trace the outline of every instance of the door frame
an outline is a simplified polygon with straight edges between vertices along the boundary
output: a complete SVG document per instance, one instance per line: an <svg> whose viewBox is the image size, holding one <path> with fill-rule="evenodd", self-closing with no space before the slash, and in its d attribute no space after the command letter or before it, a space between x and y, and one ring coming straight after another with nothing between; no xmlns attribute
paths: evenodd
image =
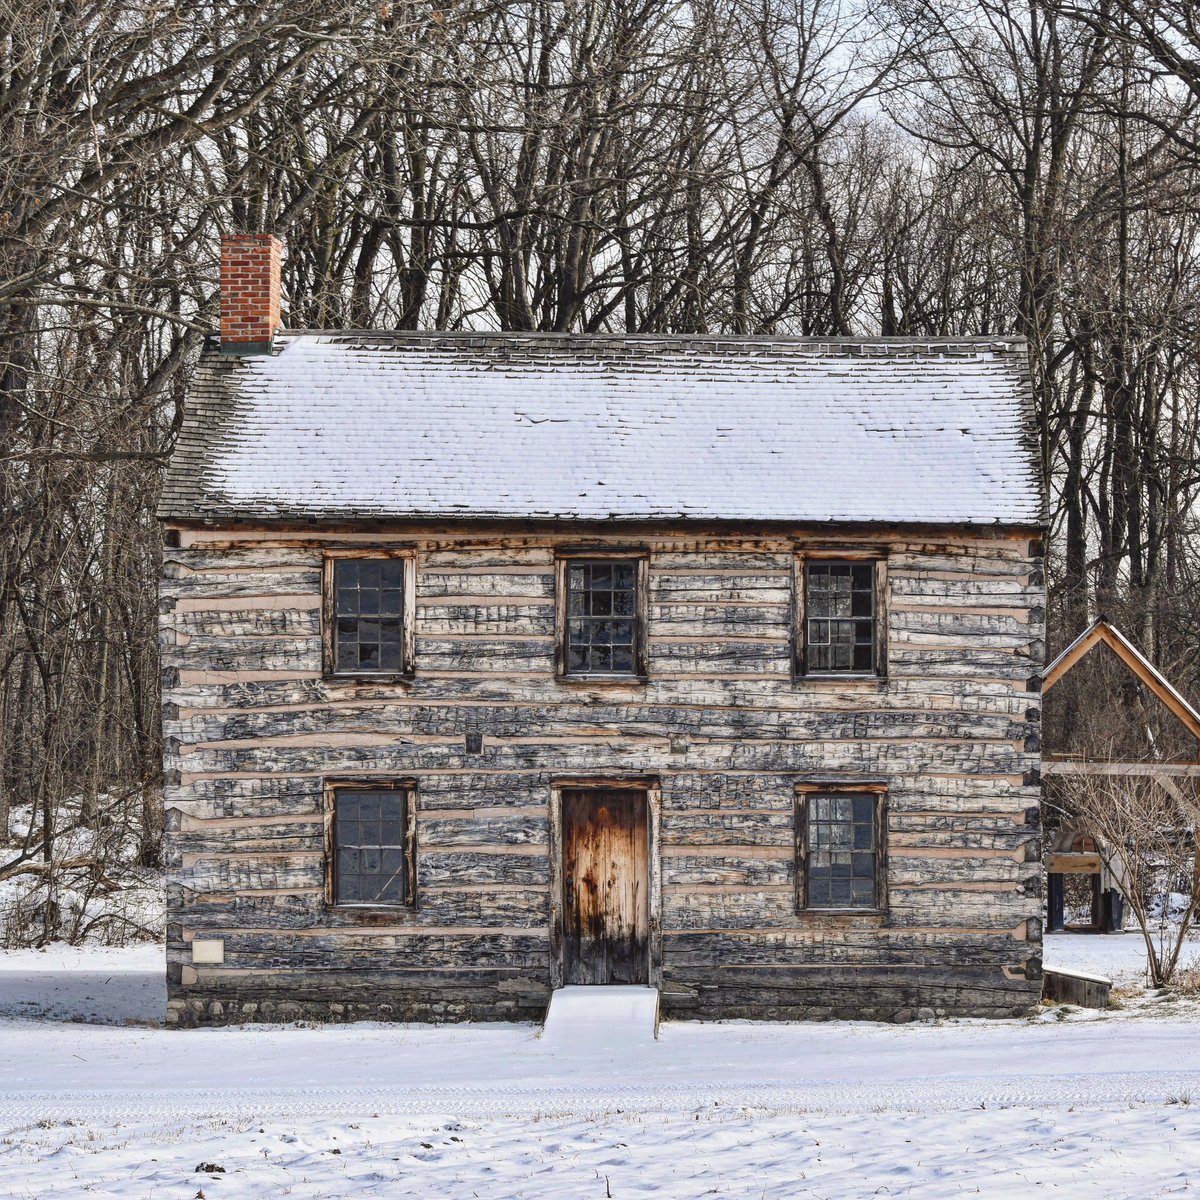
<svg viewBox="0 0 1200 1200"><path fill-rule="evenodd" d="M646 797L648 828L647 862L648 898L648 985L657 988L662 986L661 874L660 864L661 787L657 777L620 775L603 776L573 776L555 777L551 780L549 808L550 903L550 979L552 990L563 987L565 974L563 924L563 864L562 791L567 790L591 791L625 789L643 792Z"/></svg>

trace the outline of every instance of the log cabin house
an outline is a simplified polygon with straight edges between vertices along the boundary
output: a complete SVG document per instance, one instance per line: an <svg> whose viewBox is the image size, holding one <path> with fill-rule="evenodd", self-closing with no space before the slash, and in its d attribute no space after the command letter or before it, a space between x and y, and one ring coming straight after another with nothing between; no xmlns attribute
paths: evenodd
<svg viewBox="0 0 1200 1200"><path fill-rule="evenodd" d="M290 1019L539 1019L562 983L653 985L668 1017L909 1019L924 1012L1008 1016L1040 996L1039 692L1044 633L1043 504L1030 441L1030 396L1022 343L997 337L972 340L279 331L279 244L260 234L224 245L222 336L203 353L160 505L165 534L161 611L171 1025Z"/></svg>

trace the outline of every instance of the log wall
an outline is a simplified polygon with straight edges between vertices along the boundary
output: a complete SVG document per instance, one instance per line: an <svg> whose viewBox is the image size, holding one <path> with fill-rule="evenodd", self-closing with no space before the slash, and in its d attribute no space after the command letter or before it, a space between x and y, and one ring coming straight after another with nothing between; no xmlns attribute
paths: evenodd
<svg viewBox="0 0 1200 1200"><path fill-rule="evenodd" d="M811 541L830 546L829 529L776 536L662 532L587 537L589 543L648 549L648 680L598 684L554 677L554 545L579 545L578 536L427 529L343 532L182 528L166 553L160 596L166 774L169 1012L171 1024L286 1018L537 1019L546 1007L556 953L550 889L550 791L561 777L654 779L662 817L656 854L662 893L655 933L666 1013L693 1016L909 1018L919 1012L996 1015L1022 1011L1040 995L1039 674L1043 653L1044 583L1032 531L891 534L887 539L887 680L793 679L791 649L795 555ZM342 681L321 678L321 547L413 546L417 555L415 677L403 682ZM793 789L810 781L880 781L887 786L887 912L877 916L796 911ZM333 909L324 902L324 780L373 776L416 781L417 906L380 913ZM193 938L223 940L223 963L193 963ZM879 530L837 544L880 545ZM467 734L482 734L482 752L468 753Z"/></svg>

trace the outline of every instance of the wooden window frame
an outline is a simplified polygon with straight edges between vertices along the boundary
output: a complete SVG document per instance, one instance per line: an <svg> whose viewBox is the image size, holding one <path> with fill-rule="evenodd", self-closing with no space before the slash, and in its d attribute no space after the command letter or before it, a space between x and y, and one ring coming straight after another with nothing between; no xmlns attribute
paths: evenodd
<svg viewBox="0 0 1200 1200"><path fill-rule="evenodd" d="M888 813L886 784L856 781L832 782L802 782L794 785L795 907L798 913L818 915L884 916L888 910L888 864L887 847ZM838 795L871 795L874 799L875 845L875 902L873 906L811 906L808 901L808 811L811 797Z"/></svg>
<svg viewBox="0 0 1200 1200"><path fill-rule="evenodd" d="M411 680L415 673L416 573L416 551L412 548L356 548L322 550L322 606L321 610L322 674L326 680L389 682ZM400 670L373 669L349 671L336 669L336 601L334 585L335 565L339 560L373 560L378 559L398 559L404 562L403 580L401 662Z"/></svg>
<svg viewBox="0 0 1200 1200"><path fill-rule="evenodd" d="M417 909L417 804L416 781L412 779L379 779L367 777L340 777L324 779L324 855L325 863L324 900L328 908L347 913L380 912L398 913ZM406 894L403 902L339 902L336 897L336 848L334 839L337 792L352 791L397 791L405 794L405 848Z"/></svg>
<svg viewBox="0 0 1200 1200"><path fill-rule="evenodd" d="M793 679L798 682L830 683L864 681L883 681L887 679L888 581L886 548L877 546L864 548L830 547L806 547L797 551L793 561ZM854 564L869 562L873 565L873 653L874 665L872 671L810 671L808 664L807 608L808 604L808 567L811 562L842 562Z"/></svg>
<svg viewBox="0 0 1200 1200"><path fill-rule="evenodd" d="M649 553L645 548L613 549L601 545L555 549L555 648L554 653L555 675L560 682L607 683L644 682L647 678L648 604ZM572 672L568 670L568 566L580 560L633 562L635 566L634 667L633 672Z"/></svg>

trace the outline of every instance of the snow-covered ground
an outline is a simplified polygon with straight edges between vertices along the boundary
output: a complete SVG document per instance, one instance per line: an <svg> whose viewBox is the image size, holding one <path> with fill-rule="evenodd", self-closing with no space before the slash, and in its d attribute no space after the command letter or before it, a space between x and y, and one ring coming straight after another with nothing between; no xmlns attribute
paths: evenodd
<svg viewBox="0 0 1200 1200"><path fill-rule="evenodd" d="M1158 1197L1200 1189L1200 1005L1155 997L1111 1014L1046 1013L1033 1020L894 1026L853 1023L800 1025L667 1023L657 1043L546 1045L529 1025L268 1027L169 1032L158 1026L163 1006L161 949L73 950L0 954L0 1196L157 1198L360 1197L747 1197L991 1196ZM1111 974L1125 992L1136 993L1143 951L1138 936L1055 935L1046 940L1047 963Z"/></svg>

